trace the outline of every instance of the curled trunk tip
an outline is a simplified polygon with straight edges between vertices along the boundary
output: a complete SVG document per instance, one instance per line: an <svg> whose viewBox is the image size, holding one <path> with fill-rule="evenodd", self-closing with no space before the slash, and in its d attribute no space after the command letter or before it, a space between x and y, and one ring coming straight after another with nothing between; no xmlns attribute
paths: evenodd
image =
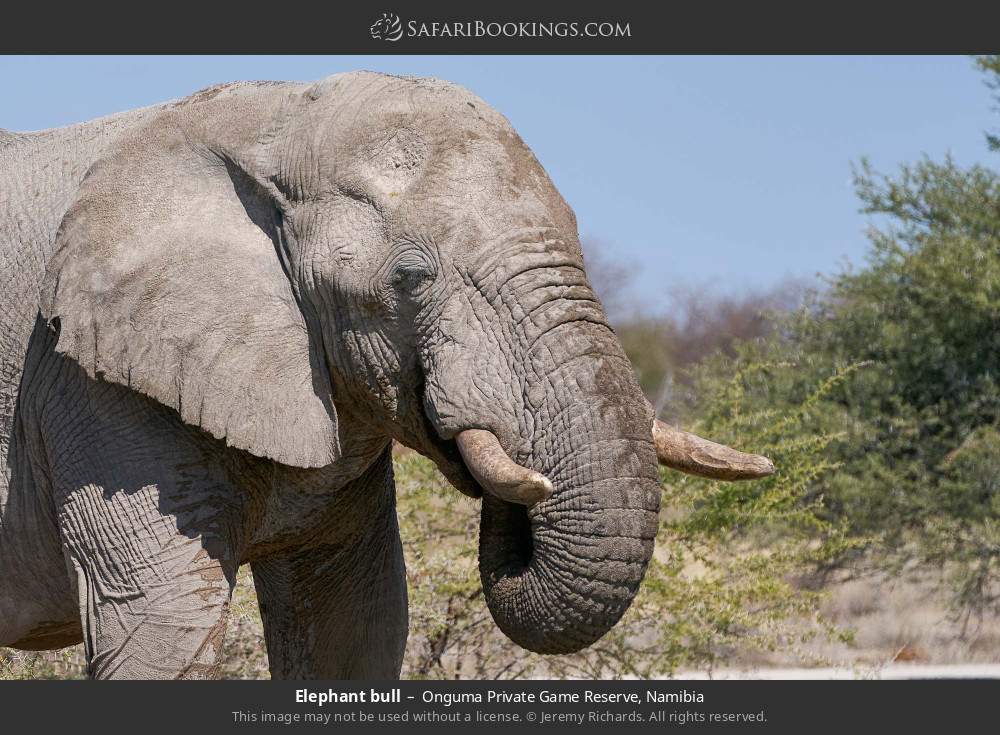
<svg viewBox="0 0 1000 735"><path fill-rule="evenodd" d="M713 479L731 481L757 479L771 475L774 471L774 465L768 458L760 455L744 453L727 446L710 441L671 426L656 419L653 428L653 437L659 462L665 466L685 473Z"/></svg>

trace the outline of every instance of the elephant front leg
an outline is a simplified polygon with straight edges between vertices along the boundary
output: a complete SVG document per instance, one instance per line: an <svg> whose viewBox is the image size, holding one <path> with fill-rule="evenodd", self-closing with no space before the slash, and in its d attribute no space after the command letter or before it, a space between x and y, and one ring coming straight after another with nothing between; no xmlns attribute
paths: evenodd
<svg viewBox="0 0 1000 735"><path fill-rule="evenodd" d="M57 429L77 426L71 421L54 422L49 430L55 450L49 458L58 523L71 581L76 588L90 675L95 678L156 679L216 678L231 590L235 581L246 499L233 488L220 462L212 458L217 444L180 426L175 416L111 385L87 404L106 408L91 418L87 431L62 432ZM66 415L52 411L54 419Z"/></svg>
<svg viewBox="0 0 1000 735"><path fill-rule="evenodd" d="M388 452L367 475L345 491L359 499L353 510L361 517L358 532L344 535L342 539L253 561L252 568L262 616L272 679L393 679L399 677L408 631L407 594L404 562L395 510L395 498Z"/></svg>
<svg viewBox="0 0 1000 735"><path fill-rule="evenodd" d="M354 548L339 546L322 546L290 554L277 555L252 564L264 627L271 675L275 679L398 679L404 653L408 626L405 575L397 532L387 549L383 539L370 539Z"/></svg>
<svg viewBox="0 0 1000 735"><path fill-rule="evenodd" d="M108 493L96 487L83 488L63 509L63 535L66 540L68 563L78 591L89 673L96 679L196 679L217 677L235 566L222 543L210 534L187 532L178 527L177 517L160 511L161 492L153 485L132 492L122 491Z"/></svg>

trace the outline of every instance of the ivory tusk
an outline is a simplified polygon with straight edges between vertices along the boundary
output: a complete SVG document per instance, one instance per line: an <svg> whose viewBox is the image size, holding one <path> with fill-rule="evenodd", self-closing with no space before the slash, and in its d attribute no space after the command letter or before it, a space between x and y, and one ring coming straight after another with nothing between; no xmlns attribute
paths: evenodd
<svg viewBox="0 0 1000 735"><path fill-rule="evenodd" d="M480 429L470 429L459 432L454 438L468 469L485 491L508 502L526 505L532 505L548 498L553 493L553 485L544 475L519 465L509 458L492 432Z"/></svg>
<svg viewBox="0 0 1000 735"><path fill-rule="evenodd" d="M685 473L718 480L744 480L764 477L774 473L773 462L761 455L747 454L678 429L656 419L653 428L653 437L660 464Z"/></svg>

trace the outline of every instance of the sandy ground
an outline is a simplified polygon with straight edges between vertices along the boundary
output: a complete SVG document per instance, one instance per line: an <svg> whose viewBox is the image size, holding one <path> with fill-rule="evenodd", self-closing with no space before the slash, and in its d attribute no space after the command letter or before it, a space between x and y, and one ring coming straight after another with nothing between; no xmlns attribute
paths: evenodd
<svg viewBox="0 0 1000 735"><path fill-rule="evenodd" d="M774 668L750 669L718 669L711 672L700 671L682 672L675 679L706 680L859 680L942 679L1000 679L1000 664L892 664L876 668L872 667Z"/></svg>

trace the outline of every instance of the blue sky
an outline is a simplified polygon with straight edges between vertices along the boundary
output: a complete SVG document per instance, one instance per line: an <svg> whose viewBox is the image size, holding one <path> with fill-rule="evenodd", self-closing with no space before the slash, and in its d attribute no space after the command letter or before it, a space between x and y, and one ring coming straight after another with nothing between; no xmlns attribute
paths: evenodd
<svg viewBox="0 0 1000 735"><path fill-rule="evenodd" d="M187 95L210 84L241 79L313 80L335 72L357 69L435 76L464 84L506 115L537 155L576 212L582 236L600 242L608 256L637 266L636 296L664 305L671 286L737 292L748 287L765 288L787 277L806 278L864 260L866 218L859 213L851 182L851 164L864 154L883 172L925 154L937 159L950 152L959 164L982 162L995 166L997 157L986 150L983 132L1000 126L989 91L968 57L683 57L489 56L53 57L0 57L3 102L0 106L0 128L35 131Z"/></svg>

